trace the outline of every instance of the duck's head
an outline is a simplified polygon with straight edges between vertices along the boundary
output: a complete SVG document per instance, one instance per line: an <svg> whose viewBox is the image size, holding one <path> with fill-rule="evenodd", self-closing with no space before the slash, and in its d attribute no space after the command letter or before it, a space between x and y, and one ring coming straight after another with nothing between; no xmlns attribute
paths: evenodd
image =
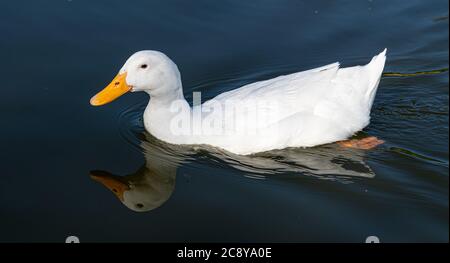
<svg viewBox="0 0 450 263"><path fill-rule="evenodd" d="M166 97L170 99L178 96L182 94L180 73L175 63L163 53L156 51L147 50L137 52L128 59L120 70L118 74L108 86L91 98L90 103L94 106L100 106L108 103L116 99L127 92L144 91L148 93L152 97Z"/></svg>

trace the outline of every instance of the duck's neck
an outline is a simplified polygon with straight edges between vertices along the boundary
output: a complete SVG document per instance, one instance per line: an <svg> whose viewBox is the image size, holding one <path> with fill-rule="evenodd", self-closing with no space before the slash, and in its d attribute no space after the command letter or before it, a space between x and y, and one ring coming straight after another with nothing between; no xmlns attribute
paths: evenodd
<svg viewBox="0 0 450 263"><path fill-rule="evenodd" d="M185 134L177 132L176 127L177 120L190 118L191 114L191 109L188 103L184 97L181 81L173 81L175 82L165 84L171 86L161 87L161 90L170 91L170 92L161 93L155 92L149 92L150 98L149 102L144 113L144 124L147 131L157 138L164 141L175 144L184 144L189 143L190 138L189 134Z"/></svg>
<svg viewBox="0 0 450 263"><path fill-rule="evenodd" d="M183 89L182 86L181 81L177 80L178 81L174 81L171 83L167 83L163 86L155 90L150 91L146 92L150 95L150 100L149 105L155 105L162 106L166 105L171 106L172 102L180 100L185 100L183 93ZM165 92L160 92L160 91L164 91Z"/></svg>

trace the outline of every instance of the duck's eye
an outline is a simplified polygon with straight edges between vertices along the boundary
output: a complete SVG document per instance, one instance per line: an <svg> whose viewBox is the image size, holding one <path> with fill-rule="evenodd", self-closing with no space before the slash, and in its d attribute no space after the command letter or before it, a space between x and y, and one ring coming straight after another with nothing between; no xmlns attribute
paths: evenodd
<svg viewBox="0 0 450 263"><path fill-rule="evenodd" d="M135 207L139 208L143 208L145 206L143 204L139 203L135 205L137 206Z"/></svg>
<svg viewBox="0 0 450 263"><path fill-rule="evenodd" d="M139 67L143 69L144 69L148 67L148 65L147 64L143 64Z"/></svg>

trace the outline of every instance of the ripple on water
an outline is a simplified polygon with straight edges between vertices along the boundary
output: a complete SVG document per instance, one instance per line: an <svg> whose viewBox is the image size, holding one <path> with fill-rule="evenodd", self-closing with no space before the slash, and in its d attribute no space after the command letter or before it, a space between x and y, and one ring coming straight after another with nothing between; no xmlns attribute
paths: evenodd
<svg viewBox="0 0 450 263"><path fill-rule="evenodd" d="M439 160L439 159L428 156L427 155L418 153L411 150L399 147L391 147L390 146L389 151L418 160L431 163L431 164L438 165L446 167L448 167L448 163L447 161Z"/></svg>

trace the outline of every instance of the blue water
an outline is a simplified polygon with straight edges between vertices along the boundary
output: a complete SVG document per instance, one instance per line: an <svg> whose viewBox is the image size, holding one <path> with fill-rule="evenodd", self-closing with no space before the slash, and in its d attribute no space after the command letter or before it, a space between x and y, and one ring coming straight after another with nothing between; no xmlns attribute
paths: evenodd
<svg viewBox="0 0 450 263"><path fill-rule="evenodd" d="M0 115L2 122L0 133L0 241L42 241L63 242L68 235L77 235L81 241L215 241L254 242L363 242L367 236L375 235L383 242L449 242L448 97L449 38L448 0L421 1L385 0L353 1L237 1L174 1L64 0L24 1L3 1L0 11L0 47L2 86L0 98ZM361 133L383 139L387 142L371 151L345 150L334 144L306 149L287 149L243 157L211 149L197 149L167 145L146 134L142 124L142 112L149 97L139 93L129 94L104 107L94 108L89 105L89 98L109 83L128 56L138 50L149 49L163 51L176 62L182 74L185 96L191 101L193 91L201 91L205 100L248 83L340 61L343 67L366 63L386 46L388 59L373 108L371 124ZM126 182L141 182L147 178L153 183L145 192L155 203L134 203L132 209L126 206L109 190L90 177L95 173Z"/></svg>

